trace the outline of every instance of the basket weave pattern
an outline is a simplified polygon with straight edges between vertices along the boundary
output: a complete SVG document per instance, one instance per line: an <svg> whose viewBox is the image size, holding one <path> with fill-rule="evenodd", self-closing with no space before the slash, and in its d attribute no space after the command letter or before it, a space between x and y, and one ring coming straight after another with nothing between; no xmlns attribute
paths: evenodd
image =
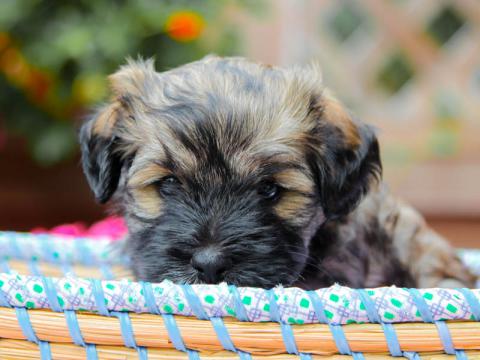
<svg viewBox="0 0 480 360"><path fill-rule="evenodd" d="M407 289L392 287L372 289L352 289L336 285L329 288L312 291L278 287L270 290L219 285L179 285L166 281L158 284L138 283L127 279L126 263L110 240L68 239L56 236L3 232L0 236L0 311L0 358L114 359L118 358L167 359L265 358L278 359L299 358L303 359L352 357L356 359L401 356L408 358L441 358L448 355L461 359L480 358L480 300L480 289ZM468 252L469 261L475 263L477 258Z"/></svg>

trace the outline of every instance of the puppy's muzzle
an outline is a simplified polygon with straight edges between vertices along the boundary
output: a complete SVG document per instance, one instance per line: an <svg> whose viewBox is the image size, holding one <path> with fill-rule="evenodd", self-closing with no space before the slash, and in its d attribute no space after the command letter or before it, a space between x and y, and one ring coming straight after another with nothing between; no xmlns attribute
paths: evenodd
<svg viewBox="0 0 480 360"><path fill-rule="evenodd" d="M228 257L215 247L211 246L210 246L196 250L192 257L191 262L192 267L197 271L199 279L205 283L214 284L222 281L226 273L232 266L232 262Z"/></svg>

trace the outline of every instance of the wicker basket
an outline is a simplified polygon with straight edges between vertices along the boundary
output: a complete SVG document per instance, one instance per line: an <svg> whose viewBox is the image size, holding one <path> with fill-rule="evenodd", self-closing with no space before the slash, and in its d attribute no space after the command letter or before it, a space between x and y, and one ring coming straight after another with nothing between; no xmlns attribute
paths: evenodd
<svg viewBox="0 0 480 360"><path fill-rule="evenodd" d="M312 291L278 287L274 289L240 288L225 285L177 285L167 281L157 284L133 282L125 266L126 260L117 252L118 244L107 239L86 239L8 232L2 232L0 239L0 359L232 359L344 359L379 359L395 356L413 359L441 359L451 357L461 359L480 359L480 289L409 289L390 287L371 289L354 289L338 286ZM462 251L461 256L477 271L480 257L475 251Z"/></svg>

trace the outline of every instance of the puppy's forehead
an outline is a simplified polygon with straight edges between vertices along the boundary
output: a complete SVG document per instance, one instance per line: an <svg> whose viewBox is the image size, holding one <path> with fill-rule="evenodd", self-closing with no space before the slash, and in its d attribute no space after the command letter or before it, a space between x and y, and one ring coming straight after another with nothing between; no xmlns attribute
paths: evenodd
<svg viewBox="0 0 480 360"><path fill-rule="evenodd" d="M143 129L141 146L146 154L157 156L165 161L169 160L186 169L193 169L201 165L209 165L214 169L228 168L237 172L250 172L267 161L298 161L302 154L301 144L314 125L308 114L312 91L307 82L298 80L298 73L259 65L241 60L214 60L190 64L159 75L147 98L146 105L136 115L137 120L134 125Z"/></svg>

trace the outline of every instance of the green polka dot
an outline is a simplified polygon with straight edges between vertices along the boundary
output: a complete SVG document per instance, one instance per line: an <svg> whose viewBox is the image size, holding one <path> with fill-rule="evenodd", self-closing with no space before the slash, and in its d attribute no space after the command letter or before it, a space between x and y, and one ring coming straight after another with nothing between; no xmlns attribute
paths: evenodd
<svg viewBox="0 0 480 360"><path fill-rule="evenodd" d="M356 322L356 321L352 319L348 319L346 322L346 324L355 324Z"/></svg>
<svg viewBox="0 0 480 360"><path fill-rule="evenodd" d="M53 252L53 254L52 254L55 259L58 259L60 256L58 252Z"/></svg>
<svg viewBox="0 0 480 360"><path fill-rule="evenodd" d="M34 255L34 256L31 257L32 262L33 261L37 261L38 259L38 257Z"/></svg>
<svg viewBox="0 0 480 360"><path fill-rule="evenodd" d="M65 290L70 290L72 287L73 286L69 283L65 283L64 286Z"/></svg>
<svg viewBox="0 0 480 360"><path fill-rule="evenodd" d="M395 315L389 312L384 312L384 317L387 319L391 320L395 318Z"/></svg>
<svg viewBox="0 0 480 360"><path fill-rule="evenodd" d="M132 298L131 295L128 299L128 301L131 305L134 301L133 296Z"/></svg>
<svg viewBox="0 0 480 360"><path fill-rule="evenodd" d="M455 294L452 296L459 300L461 300L461 297Z"/></svg>
<svg viewBox="0 0 480 360"><path fill-rule="evenodd" d="M234 310L228 306L226 306L225 309L227 312L229 314L233 316L237 315L236 314Z"/></svg>
<svg viewBox="0 0 480 360"><path fill-rule="evenodd" d="M104 301L105 305L108 305L108 299L104 298Z"/></svg>
<svg viewBox="0 0 480 360"><path fill-rule="evenodd" d="M59 305L63 308L65 303L62 297L58 296L57 297Z"/></svg>
<svg viewBox="0 0 480 360"><path fill-rule="evenodd" d="M295 324L295 319L292 317L290 317L286 320L291 324Z"/></svg>
<svg viewBox="0 0 480 360"><path fill-rule="evenodd" d="M393 299L392 297L391 302L395 307L400 308L401 308L403 304L402 303L402 302L394 298Z"/></svg>
<svg viewBox="0 0 480 360"><path fill-rule="evenodd" d="M421 317L421 315L418 309L415 314L416 317Z"/></svg>
<svg viewBox="0 0 480 360"><path fill-rule="evenodd" d="M298 319L297 318L296 323L302 325L300 324L304 324L304 320L302 319Z"/></svg>
<svg viewBox="0 0 480 360"><path fill-rule="evenodd" d="M1 279L0 282L0 288L3 287L4 283Z"/></svg>
<svg viewBox="0 0 480 360"><path fill-rule="evenodd" d="M456 313L458 309L453 305L449 303L446 307L447 310L452 313Z"/></svg>
<svg viewBox="0 0 480 360"><path fill-rule="evenodd" d="M115 288L116 287L112 284L108 283L105 287L110 290L114 290Z"/></svg>
<svg viewBox="0 0 480 360"><path fill-rule="evenodd" d="M164 305L163 310L164 308L164 311L168 313L172 313L173 311L172 307L171 306L167 304L168 305Z"/></svg>
<svg viewBox="0 0 480 360"><path fill-rule="evenodd" d="M140 289L140 293L143 297L144 293L143 289Z"/></svg>
<svg viewBox="0 0 480 360"><path fill-rule="evenodd" d="M15 297L19 302L23 302L24 301L22 295L19 293L18 292L15 296Z"/></svg>
<svg viewBox="0 0 480 360"><path fill-rule="evenodd" d="M270 305L269 304L265 304L263 308L263 310L268 312L269 310L270 312Z"/></svg>
<svg viewBox="0 0 480 360"><path fill-rule="evenodd" d="M363 302L360 302L359 307L360 310L365 310L365 306Z"/></svg>
<svg viewBox="0 0 480 360"><path fill-rule="evenodd" d="M37 284L36 283L33 287L33 291L37 293L42 293L43 291L43 287L41 285Z"/></svg>
<svg viewBox="0 0 480 360"><path fill-rule="evenodd" d="M252 300L250 296L244 296L242 300L242 303L246 305L250 305L251 304L251 300Z"/></svg>
<svg viewBox="0 0 480 360"><path fill-rule="evenodd" d="M325 316L330 319L332 319L334 315L333 313L328 310L324 310Z"/></svg>
<svg viewBox="0 0 480 360"><path fill-rule="evenodd" d="M213 304L215 302L215 298L211 295L208 295L204 297L205 302L210 303L208 304Z"/></svg>
<svg viewBox="0 0 480 360"><path fill-rule="evenodd" d="M183 311L184 309L184 305L185 307L184 303L179 303L177 306L179 311Z"/></svg>
<svg viewBox="0 0 480 360"><path fill-rule="evenodd" d="M423 294L423 297L428 300L432 300L433 296L433 294L428 292L427 292Z"/></svg>
<svg viewBox="0 0 480 360"><path fill-rule="evenodd" d="M339 300L339 296L335 294L331 294L329 298L330 298L330 300L334 302L338 302Z"/></svg>
<svg viewBox="0 0 480 360"><path fill-rule="evenodd" d="M31 309L34 308L35 308L35 304L33 302L29 301L27 301L25 305L26 305L26 307Z"/></svg>
<svg viewBox="0 0 480 360"><path fill-rule="evenodd" d="M367 290L367 294L371 296L373 296L375 293L375 291L373 290Z"/></svg>
<svg viewBox="0 0 480 360"><path fill-rule="evenodd" d="M308 308L310 303L309 300L305 299L307 298L302 298L300 302L300 307L307 308Z"/></svg>

